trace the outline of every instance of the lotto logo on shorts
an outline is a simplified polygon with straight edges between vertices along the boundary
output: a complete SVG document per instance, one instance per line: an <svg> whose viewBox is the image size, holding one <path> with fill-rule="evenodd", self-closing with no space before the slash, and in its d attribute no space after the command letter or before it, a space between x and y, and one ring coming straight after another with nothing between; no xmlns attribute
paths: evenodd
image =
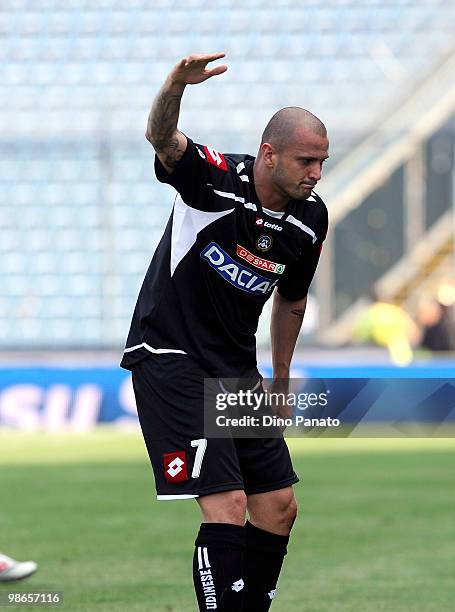
<svg viewBox="0 0 455 612"><path fill-rule="evenodd" d="M261 258L255 255L242 246L238 245L236 251L238 256L246 261L255 267L269 271L278 274L282 274L285 269L285 264L281 264Z"/></svg>
<svg viewBox="0 0 455 612"><path fill-rule="evenodd" d="M164 454L164 472L166 480L173 483L180 482L188 480L186 455L185 451L178 451L176 452Z"/></svg>
<svg viewBox="0 0 455 612"><path fill-rule="evenodd" d="M227 171L227 163L225 158L223 154L210 147L204 146L204 150L206 155L207 161L211 164L224 171Z"/></svg>

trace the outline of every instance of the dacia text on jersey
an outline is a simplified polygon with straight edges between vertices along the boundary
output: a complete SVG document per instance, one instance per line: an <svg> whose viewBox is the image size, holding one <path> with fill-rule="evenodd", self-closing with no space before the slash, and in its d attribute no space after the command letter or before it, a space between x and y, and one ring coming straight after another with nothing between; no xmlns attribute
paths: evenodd
<svg viewBox="0 0 455 612"><path fill-rule="evenodd" d="M201 257L205 259L224 279L237 288L252 294L265 294L270 292L279 280L270 280L256 273L247 267L240 264L233 260L216 242L210 242L201 253Z"/></svg>

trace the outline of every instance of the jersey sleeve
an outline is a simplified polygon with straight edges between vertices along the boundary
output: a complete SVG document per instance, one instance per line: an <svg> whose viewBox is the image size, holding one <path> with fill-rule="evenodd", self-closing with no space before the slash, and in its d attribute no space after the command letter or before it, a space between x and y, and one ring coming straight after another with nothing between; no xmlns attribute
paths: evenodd
<svg viewBox="0 0 455 612"><path fill-rule="evenodd" d="M160 182L168 184L175 188L181 196L184 202L190 206L201 209L211 209L214 200L213 195L213 190L222 185L228 172L227 161L223 154L210 147L195 143L187 136L187 148L171 174L167 172L157 155L155 155L155 175Z"/></svg>
<svg viewBox="0 0 455 612"><path fill-rule="evenodd" d="M317 239L311 246L307 246L303 248L299 256L292 264L288 265L285 272L277 285L277 289L281 296L290 301L296 301L305 298L307 295L317 267L325 238L328 230L328 223L327 210L325 206L321 201L322 206L324 207L318 225L318 229L316 233Z"/></svg>

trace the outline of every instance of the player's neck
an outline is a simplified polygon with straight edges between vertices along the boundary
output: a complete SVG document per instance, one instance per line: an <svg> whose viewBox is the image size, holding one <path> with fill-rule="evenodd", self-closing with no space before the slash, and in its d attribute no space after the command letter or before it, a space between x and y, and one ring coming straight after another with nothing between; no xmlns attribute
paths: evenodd
<svg viewBox="0 0 455 612"><path fill-rule="evenodd" d="M262 207L272 211L281 212L285 210L289 200L289 196L277 190L267 173L262 171L260 164L255 163L253 167L254 185L257 197L261 203Z"/></svg>

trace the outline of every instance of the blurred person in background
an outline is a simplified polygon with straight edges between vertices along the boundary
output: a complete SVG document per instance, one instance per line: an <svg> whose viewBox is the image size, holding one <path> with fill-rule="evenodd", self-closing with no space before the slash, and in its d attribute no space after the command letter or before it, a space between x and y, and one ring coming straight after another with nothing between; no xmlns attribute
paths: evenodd
<svg viewBox="0 0 455 612"><path fill-rule="evenodd" d="M391 360L396 366L404 366L410 364L413 358L413 348L418 342L420 336L419 329L407 312L402 308L386 298L372 293L373 302L361 316L354 326L353 339L362 342L371 342L387 349Z"/></svg>
<svg viewBox="0 0 455 612"><path fill-rule="evenodd" d="M422 335L420 343L420 348L434 352L443 351L455 351L455 326L453 305L441 303L438 298L431 300L424 300L419 304L418 313L418 321L422 330Z"/></svg>
<svg viewBox="0 0 455 612"><path fill-rule="evenodd" d="M34 561L27 561L21 562L1 553L0 554L0 583L17 581L29 577L37 571L38 567Z"/></svg>

